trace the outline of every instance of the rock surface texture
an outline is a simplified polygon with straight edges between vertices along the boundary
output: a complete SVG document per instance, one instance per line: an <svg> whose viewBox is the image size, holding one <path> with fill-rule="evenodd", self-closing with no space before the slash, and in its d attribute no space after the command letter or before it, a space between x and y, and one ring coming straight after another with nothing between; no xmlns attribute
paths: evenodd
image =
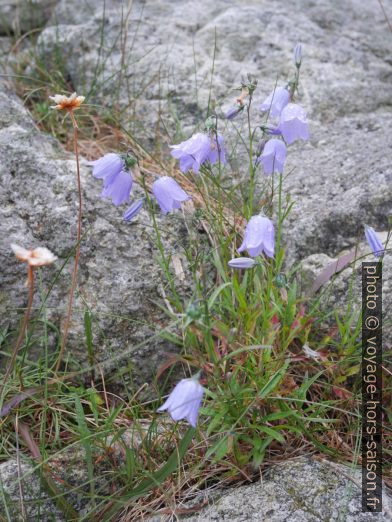
<svg viewBox="0 0 392 522"><path fill-rule="evenodd" d="M392 520L392 504L391 497L385 493L383 497L383 513L375 515L361 512L361 504L360 473L352 472L349 468L335 467L329 463L321 463L312 459L301 458L297 460L290 460L271 469L261 482L234 489L197 515L187 519L188 522L219 522L223 521L242 522L254 521L277 522L289 521L294 522L332 522L336 521L355 522L388 521Z"/></svg>
<svg viewBox="0 0 392 522"><path fill-rule="evenodd" d="M355 243L364 222L381 230L387 229L387 215L392 213L391 196L392 169L390 160L392 149L390 81L392 76L392 39L379 3L350 0L340 2L297 0L289 4L281 0L245 0L240 3L233 0L201 1L196 3L183 0L168 2L134 2L130 14L121 11L119 2L106 2L105 13L101 3L78 2L82 10L69 9L70 1L59 1L47 27L38 38L37 51L50 60L56 49L61 51L68 74L76 88L89 92L105 105L116 96L135 127L151 136L161 112L175 114L188 136L194 125L202 126L210 93L212 62L215 55L211 97L219 105L224 98L237 96L231 89L238 86L242 75L251 72L259 81L255 106L272 90L276 80L283 85L293 72L292 51L297 40L303 43L300 102L306 109L310 120L311 140L306 145L299 143L290 148L286 172L290 172L286 184L296 203L290 219L286 241L290 261L320 252L333 256L342 249ZM122 25L128 38L118 36ZM241 118L234 123L241 127Z"/></svg>
<svg viewBox="0 0 392 522"><path fill-rule="evenodd" d="M377 2L366 4L358 0L335 3L323 1L298 0L288 5L282 1L200 1L146 2L134 1L129 13L120 1L94 2L57 1L44 28L39 34L34 51L49 68L61 55L66 76L77 91L91 96L91 100L106 106L118 101L130 129L136 132L143 126L146 136L152 138L159 114L173 115L181 121L186 135L203 122L210 93L212 60L215 52L211 99L219 105L239 83L242 74L250 72L259 79L255 108L277 81L284 83L293 72L292 50L298 39L304 44L300 102L306 108L310 121L311 141L289 147L286 188L295 202L284 236L289 263L320 253L334 257L343 249L354 245L362 235L364 222L379 230L387 229L387 216L392 213L392 126L389 84L392 76L392 42L384 16ZM101 362L133 348L152 334L151 323L162 326L162 316L153 303L159 298L159 271L148 236L151 229L145 212L130 226L122 223L119 212L106 201L99 200L99 186L85 167L82 172L85 203L85 230L89 230L82 252L79 305L86 301L99 321L102 334L96 344ZM23 266L16 267L8 249L9 237L18 242L46 243L62 260L73 244L76 212L73 159L65 155L53 139L38 132L20 104L10 94L2 94L1 126L2 178L1 194L4 216L1 226L2 253L6 258L2 310L23 306ZM155 339L129 359L137 362L137 382L147 379L160 357ZM180 217L168 217L166 244L174 251L177 239L186 233ZM62 275L63 285L51 295L65 303L66 277ZM81 362L86 360L84 348L79 344L74 357ZM27 64L26 75L33 70Z"/></svg>
<svg viewBox="0 0 392 522"><path fill-rule="evenodd" d="M390 522L392 518L392 498L385 490L383 496L383 511L374 515L361 512L361 475L359 471L326 462L320 462L312 458L302 457L277 465L264 475L262 481L232 489L228 493L216 494L199 500L207 501L209 505L197 514L179 519L189 522L219 522L223 521L240 522L281 522L285 521L296 522ZM42 487L30 464L22 462L20 475L25 478L22 484L28 521L39 520L43 522L54 520L61 522L66 519L57 509ZM19 510L18 467L16 460L11 460L0 465L0 486L9 500L9 507L13 520L22 520ZM60 456L55 465L64 480L69 481L76 487L86 483L86 473L82 457L74 450ZM151 516L151 522L167 522L171 519L169 515ZM75 491L67 500L77 509L81 508ZM80 458L77 474L70 464L76 463Z"/></svg>
<svg viewBox="0 0 392 522"><path fill-rule="evenodd" d="M82 368L87 362L87 352L84 341L83 311L87 305L96 321L94 348L97 360L106 363L104 369L108 375L113 367L124 365L124 380L134 369L134 382L138 385L150 380L162 360L163 352L171 349L163 341L153 336L157 330L168 323L164 313L156 307L157 300L161 300L161 278L156 249L152 241L153 229L147 213L144 209L133 223L125 223L122 219L122 211L112 205L111 201L100 199L101 182L93 178L90 167L82 166L81 172L84 204L83 225L86 236L81 247L81 262L79 276L79 287L70 339L71 359ZM10 249L11 242L27 247L46 246L60 258L56 264L41 270L43 280L41 289L44 295L74 247L76 234L77 201L76 196L76 167L72 155L66 154L57 141L39 131L19 100L10 91L4 90L0 92L0 165L2 180L0 191L2 214L1 226L2 286L0 296L1 326L15 325L18 311L26 302L26 267L15 259ZM68 263L60 274L46 303L48 317L58 326L66 314L67 297L70 281L71 263ZM168 253L176 251L175 244L186 234L182 216L178 214L164 219L169 226L162 230L162 240ZM38 290L34 304L37 309L42 303ZM186 282L179 280L179 288L186 288ZM181 251L177 255L181 264Z"/></svg>
<svg viewBox="0 0 392 522"><path fill-rule="evenodd" d="M156 0L125 2L118 0L10 0L0 2L0 54L5 57L11 49L16 62L12 38L33 30L33 41L24 39L20 74L33 75L36 59L49 70L60 64L69 86L103 107L119 106L125 127L152 146L157 129L165 137L160 119L167 119L169 134L178 124L185 138L203 124L209 100L217 106L235 96L242 74L251 73L259 80L255 109L277 82L284 85L293 72L292 52L297 40L303 43L300 102L309 114L311 140L289 148L285 186L295 202L284 237L289 263L305 260L302 267L311 279L344 249L351 248L363 237L363 223L385 232L392 209L392 121L391 117L392 39L379 2L312 0L198 0ZM157 303L164 303L165 295L148 213L143 210L132 224L122 222L122 211L100 198L101 186L84 162L81 169L84 204L82 258L76 303L67 356L79 369L89 364L84 342L83 313L87 306L94 320L94 353L108 377L111 369L123 367L116 378L139 385L150 380L172 347L154 335L169 322ZM48 246L59 258L56 265L41 271L42 277L34 304L36 310L74 245L76 222L75 161L51 136L42 133L11 89L0 87L0 251L1 257L0 328L15 328L21 310L26 304L25 267L10 254L10 241L27 247ZM392 520L391 499L385 494L383 513L376 516L360 513L360 491L349 471L342 473L330 465L304 458L284 463L270 471L262 482L233 490L189 521L239 521L302 522L334 521L363 522ZM29 480L24 490L28 520L63 520L50 500L44 494L38 479ZM165 251L176 255L186 271L186 263L180 245L187 241L187 230L181 213L158 219ZM55 326L48 336L55 339L66 310L70 263L61 272L46 303L46 315ZM17 505L20 492L17 485L18 474L35 477L32 466L12 460L0 464L0 490ZM335 281L334 303L344 302L351 270L344 270ZM176 279L180 291L189 291L187 280ZM390 309L390 282L385 286L386 306ZM391 280L390 258L386 259L385 279ZM11 520L23 519L18 511L8 514ZM241 130L245 123L241 116L233 123ZM385 339L391 342L391 328L386 324ZM239 166L229 162L228 175ZM357 273L355 291L358 297L360 287ZM2 69L9 72L8 60Z"/></svg>

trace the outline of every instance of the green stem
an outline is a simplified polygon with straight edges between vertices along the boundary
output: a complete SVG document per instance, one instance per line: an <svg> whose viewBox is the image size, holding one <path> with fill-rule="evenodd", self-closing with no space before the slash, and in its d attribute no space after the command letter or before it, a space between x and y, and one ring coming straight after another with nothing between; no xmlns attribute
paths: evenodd
<svg viewBox="0 0 392 522"><path fill-rule="evenodd" d="M16 358L24 338L27 327L28 324L32 306L34 294L34 274L33 267L28 264L28 302L23 321L11 358L6 372L3 379L3 382L0 388L0 400L7 381L11 373L15 363ZM21 385L22 390L23 388L23 382L22 373L19 374Z"/></svg>

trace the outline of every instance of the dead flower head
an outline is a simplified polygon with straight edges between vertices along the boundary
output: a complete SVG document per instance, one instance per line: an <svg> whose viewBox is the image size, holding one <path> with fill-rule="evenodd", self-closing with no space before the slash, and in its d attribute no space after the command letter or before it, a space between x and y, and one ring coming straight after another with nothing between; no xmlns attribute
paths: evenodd
<svg viewBox="0 0 392 522"><path fill-rule="evenodd" d="M11 244L11 247L15 255L20 261L27 262L29 266L37 267L52 264L57 258L51 251L44 247L39 247L32 250L28 250L20 246L15 244Z"/></svg>
<svg viewBox="0 0 392 522"><path fill-rule="evenodd" d="M86 98L83 96L77 96L76 91L70 96L68 97L64 95L57 94L53 96L48 97L56 103L56 105L51 107L51 109L72 111L79 108Z"/></svg>

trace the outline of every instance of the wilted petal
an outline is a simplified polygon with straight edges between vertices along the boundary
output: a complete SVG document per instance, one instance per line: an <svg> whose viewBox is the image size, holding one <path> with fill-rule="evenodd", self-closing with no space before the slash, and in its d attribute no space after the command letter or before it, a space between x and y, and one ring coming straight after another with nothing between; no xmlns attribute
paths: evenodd
<svg viewBox="0 0 392 522"><path fill-rule="evenodd" d="M308 344L304 344L302 348L306 356L315 360L320 359L321 357L321 356L318 352L311 349Z"/></svg>
<svg viewBox="0 0 392 522"><path fill-rule="evenodd" d="M373 228L366 225L365 226L365 236L370 247L375 257L379 257L383 254L385 250L383 244L377 234Z"/></svg>
<svg viewBox="0 0 392 522"><path fill-rule="evenodd" d="M237 104L236 106L233 106L226 110L225 114L225 118L229 120L232 120L243 110L244 106L242 105Z"/></svg>
<svg viewBox="0 0 392 522"><path fill-rule="evenodd" d="M263 112L269 111L269 115L273 118L279 117L283 109L289 102L290 98L290 94L288 90L282 87L278 87L270 94L260 106L260 110Z"/></svg>
<svg viewBox="0 0 392 522"><path fill-rule="evenodd" d="M15 244L11 244L11 248L17 258L21 261L27 262L31 266L37 267L52 264L57 258L50 250L45 247L38 247L34 249L30 250L26 249Z"/></svg>
<svg viewBox="0 0 392 522"><path fill-rule="evenodd" d="M21 261L27 261L29 258L31 251L28 250L20 246L13 243L10 244L11 248L13 251L16 257Z"/></svg>
<svg viewBox="0 0 392 522"><path fill-rule="evenodd" d="M72 111L79 108L82 103L84 102L85 98L84 96L77 96L76 92L68 97L64 95L57 94L53 96L49 96L49 99L53 100L56 104L55 106L51 106L52 109Z"/></svg>

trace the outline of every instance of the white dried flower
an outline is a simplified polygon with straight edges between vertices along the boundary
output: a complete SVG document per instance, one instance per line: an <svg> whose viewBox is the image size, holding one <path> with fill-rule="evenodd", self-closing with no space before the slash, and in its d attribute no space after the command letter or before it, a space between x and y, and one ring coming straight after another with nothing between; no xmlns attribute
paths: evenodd
<svg viewBox="0 0 392 522"><path fill-rule="evenodd" d="M56 105L51 107L52 109L61 110L66 110L71 111L79 108L82 103L84 102L85 98L84 96L77 96L76 91L69 97L62 95L58 94L48 97L56 103Z"/></svg>
<svg viewBox="0 0 392 522"><path fill-rule="evenodd" d="M51 251L44 247L39 247L32 250L29 250L15 244L11 244L11 248L17 258L21 261L26 262L31 266L37 267L52 264L57 258Z"/></svg>

